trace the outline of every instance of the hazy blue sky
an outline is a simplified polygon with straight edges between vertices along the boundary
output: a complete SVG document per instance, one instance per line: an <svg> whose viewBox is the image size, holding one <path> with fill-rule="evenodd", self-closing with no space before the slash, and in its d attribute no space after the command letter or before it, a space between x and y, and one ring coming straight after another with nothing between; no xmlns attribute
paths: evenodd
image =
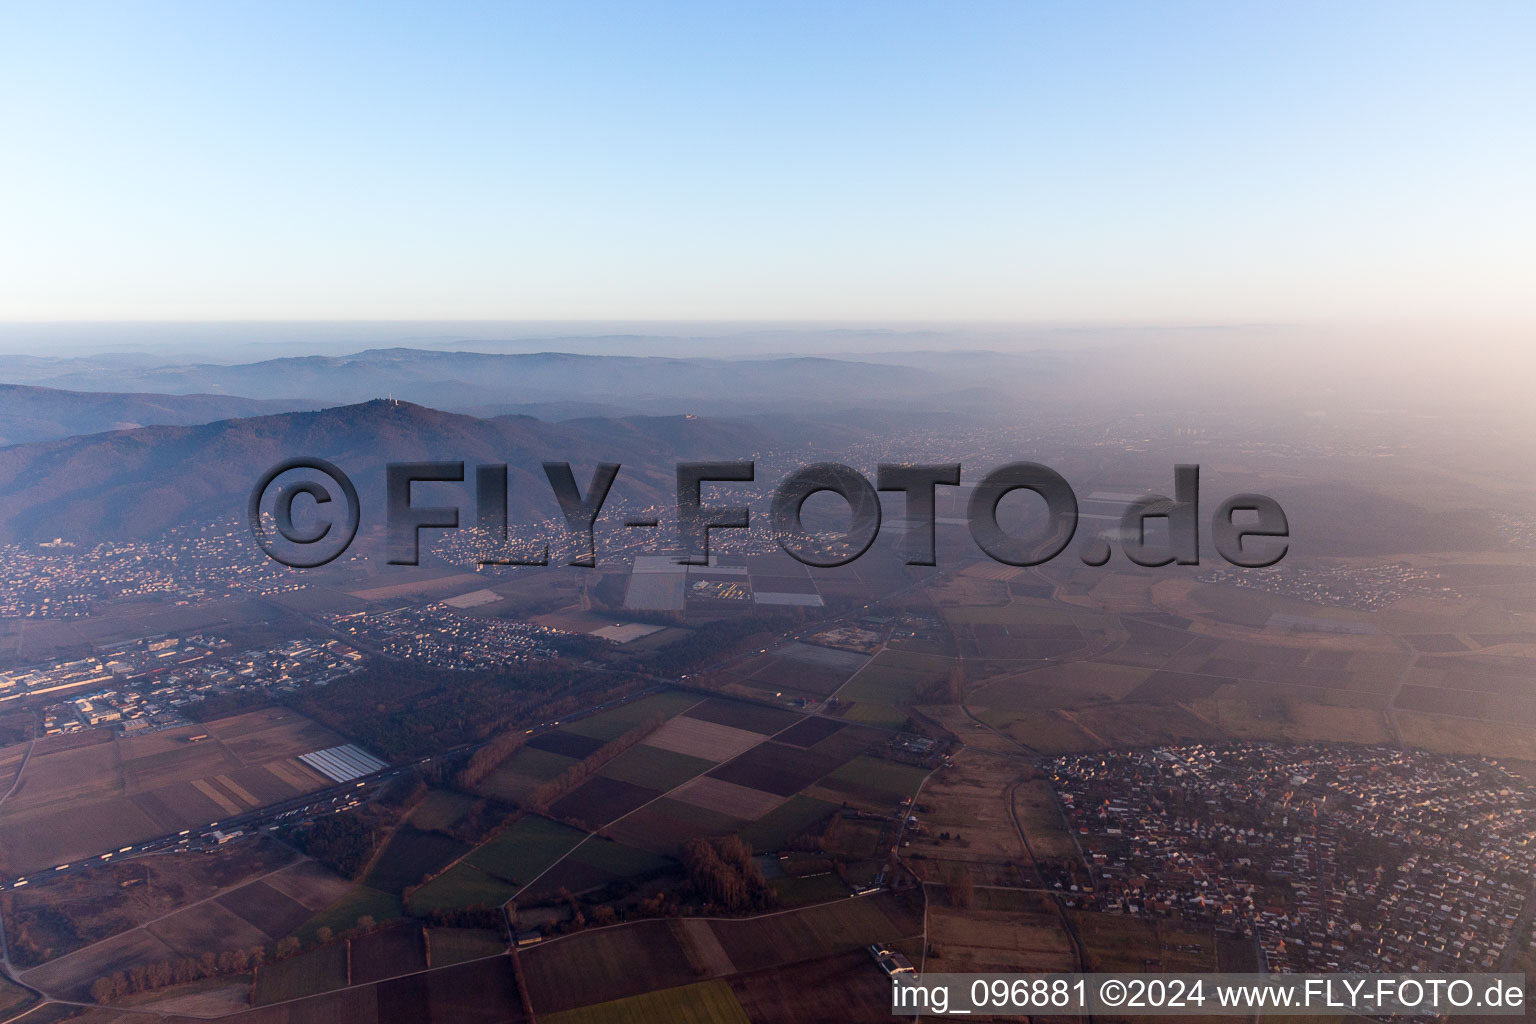
<svg viewBox="0 0 1536 1024"><path fill-rule="evenodd" d="M1536 231L1536 3L772 3L608 4L48 3L0 8L0 319L437 318L1280 321L1383 319L1533 321Z"/></svg>

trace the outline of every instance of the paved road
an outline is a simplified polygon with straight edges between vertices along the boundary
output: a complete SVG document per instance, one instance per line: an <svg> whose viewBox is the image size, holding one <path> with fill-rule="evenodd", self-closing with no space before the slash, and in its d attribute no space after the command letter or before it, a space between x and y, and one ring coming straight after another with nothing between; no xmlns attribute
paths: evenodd
<svg viewBox="0 0 1536 1024"><path fill-rule="evenodd" d="M177 832L168 833L51 868L46 867L8 878L0 876L0 892L26 886L43 885L49 879L78 872L100 864L183 849L201 850L218 844L214 833L253 832L279 824L296 824L312 817L341 810L354 799L361 800L380 785L423 764L460 755L480 745L472 742L439 753L276 803ZM663 688L657 685L619 700L604 702L557 721L540 723L527 730L532 736L557 728L560 723L579 719L641 698Z"/></svg>
<svg viewBox="0 0 1536 1024"><path fill-rule="evenodd" d="M30 741L10 788L0 798L1 805L14 794L20 787L25 769L31 757L37 741L35 739Z"/></svg>

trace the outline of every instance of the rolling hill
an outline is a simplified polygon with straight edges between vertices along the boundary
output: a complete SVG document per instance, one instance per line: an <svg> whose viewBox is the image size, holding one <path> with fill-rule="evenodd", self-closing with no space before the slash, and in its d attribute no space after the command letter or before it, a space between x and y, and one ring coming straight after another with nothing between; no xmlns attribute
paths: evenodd
<svg viewBox="0 0 1536 1024"><path fill-rule="evenodd" d="M62 537L82 543L153 537L176 523L208 521L244 511L249 490L268 466L299 454L329 459L352 477L361 495L364 526L383 520L384 465L390 462L439 460L509 464L510 515L517 521L559 514L539 464L545 460L570 461L583 488L596 462L624 464L610 500L625 498L647 504L675 501L675 463L680 460L743 459L780 441L773 428L749 422L700 419L682 416L575 420L555 424L521 416L480 419L393 400L377 400L354 405L185 426L153 426L0 448L0 542ZM473 484L464 485L466 504Z"/></svg>
<svg viewBox="0 0 1536 1024"><path fill-rule="evenodd" d="M319 408L323 403L298 399L250 399L230 395L87 392L0 383L0 446L152 425L193 425L233 418Z"/></svg>

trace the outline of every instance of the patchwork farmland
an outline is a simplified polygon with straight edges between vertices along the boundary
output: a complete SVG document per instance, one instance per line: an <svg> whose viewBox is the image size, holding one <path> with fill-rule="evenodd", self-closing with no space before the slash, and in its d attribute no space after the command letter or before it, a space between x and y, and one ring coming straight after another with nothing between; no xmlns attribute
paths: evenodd
<svg viewBox="0 0 1536 1024"><path fill-rule="evenodd" d="M665 891L681 881L680 849L691 839L742 834L759 850L777 850L824 824L846 805L890 816L915 789L925 772L881 757L887 737L877 730L748 701L665 692L567 723L534 737L486 775L477 790L487 798L525 804L588 758L601 765L537 813L527 810L472 849L458 853L440 842L446 867L405 892L405 911L418 915L449 912L462 907L494 907L515 898L522 909L557 903L565 894L620 893L644 885ZM393 880L384 875L400 844L422 839L402 829L373 867L368 883L387 892ZM661 711L667 719L616 756L602 754L608 744ZM435 796L425 810L412 811L412 828L429 817L464 811ZM797 890L831 894L825 883ZM878 873L875 867L855 873L866 879Z"/></svg>
<svg viewBox="0 0 1536 1024"><path fill-rule="evenodd" d="M25 976L51 992L86 1001L97 979L154 965L262 947L270 959L245 979L167 991L164 1005L230 1009L253 1003L252 1022L282 1005L296 1014L352 1014L386 996L392 1012L430 998L438 982L396 977L414 969L422 979L502 961L509 939L499 930L501 906L516 900L516 927L560 934L574 913L596 914L599 923L636 912L640 900L675 900L689 890L679 851L692 838L743 835L760 851L780 850L860 807L891 820L925 773L885 758L888 734L858 724L726 697L665 690L531 736L470 792L434 784L355 812L384 827L356 875L349 880L268 841L234 844L211 857L130 860L58 879L46 900L55 901L71 885L102 910L71 910L69 934L49 935L28 906L43 888L4 894L8 932L41 945ZM208 724L197 743L173 730L121 748L119 741L57 743L34 754L68 767L2 810L24 825L46 796L80 808L151 805L133 798L178 787L239 809L331 784L297 756L344 744L344 739L291 712L275 709ZM758 969L737 965L725 933L697 922L649 950L658 971L676 971L674 993L657 1002L687 1016L693 1006L728 1012L736 991L725 984L684 992L700 980ZM823 868L776 874L772 889L789 908L803 902L841 901L880 870L885 853L872 841L851 855L846 879ZM588 761L598 766L536 814L525 803ZM124 900L103 899L91 886L129 886ZM584 1015L589 1008L556 1001L549 1012ZM869 922L869 941L888 941L889 932ZM641 992L596 991L607 1002ZM110 765L116 772L112 786L94 776ZM623 736L622 753L605 754ZM854 948L838 939L837 956Z"/></svg>
<svg viewBox="0 0 1536 1024"><path fill-rule="evenodd" d="M534 1007L539 1014L571 1014L569 1020L616 1018L573 1014L580 1007L600 1007L611 1014L632 1003L618 1004L651 989L677 991L704 978L731 978L731 988L759 971L828 960L861 965L869 978L878 978L863 949L871 942L894 942L922 936L922 901L887 894L743 920L686 920L648 921L569 936L525 951L521 957ZM864 959L845 962L840 958L855 951Z"/></svg>
<svg viewBox="0 0 1536 1024"><path fill-rule="evenodd" d="M830 816L848 797L886 813L914 791L924 772L863 754L878 749L884 736L877 731L738 700L711 698L693 704L608 765L601 777L580 786L550 809L552 814L609 837L631 850L673 856L691 838L735 834L751 835L757 849L776 849ZM555 876L564 888L597 880L592 873L568 870ZM799 795L830 777L836 802ZM888 775L888 781L851 793L844 791L866 773ZM551 883L545 882L528 895L546 896ZM793 799L795 806L782 815L776 812ZM848 771L851 783L836 775ZM794 742L780 744L779 735Z"/></svg>
<svg viewBox="0 0 1536 1024"><path fill-rule="evenodd" d="M68 913L69 931L42 935L41 963L23 972L22 980L51 992L89 999L89 987L99 976L140 963L152 963L274 943L343 896L348 884L310 861L299 859L287 848L267 841L195 859L154 858L114 865L108 870L74 876L47 889L6 894L4 906L14 961L27 962L29 935L37 933L31 915L39 908Z"/></svg>
<svg viewBox="0 0 1536 1024"><path fill-rule="evenodd" d="M193 827L333 785L330 779L299 761L299 755L344 743L343 738L292 711L275 707L207 723L138 736L118 736L103 730L38 739L14 791L0 808L0 874L15 876L88 857L149 838Z"/></svg>

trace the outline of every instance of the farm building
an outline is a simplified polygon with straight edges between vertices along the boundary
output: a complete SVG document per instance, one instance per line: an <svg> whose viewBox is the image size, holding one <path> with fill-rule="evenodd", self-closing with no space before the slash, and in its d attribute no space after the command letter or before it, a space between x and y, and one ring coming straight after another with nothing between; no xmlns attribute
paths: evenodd
<svg viewBox="0 0 1536 1024"><path fill-rule="evenodd" d="M868 949L872 957L888 977L893 977L898 974L909 973L915 973L915 968L904 955L879 944L871 944Z"/></svg>

